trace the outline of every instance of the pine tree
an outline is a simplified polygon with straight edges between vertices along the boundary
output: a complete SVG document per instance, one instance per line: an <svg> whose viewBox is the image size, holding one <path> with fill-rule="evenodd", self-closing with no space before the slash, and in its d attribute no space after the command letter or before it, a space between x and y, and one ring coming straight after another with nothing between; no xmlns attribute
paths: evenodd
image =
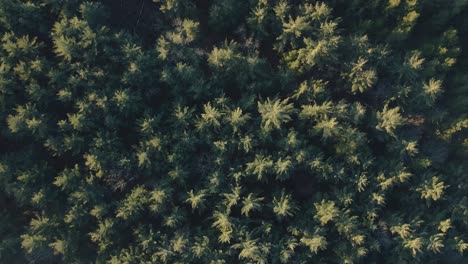
<svg viewBox="0 0 468 264"><path fill-rule="evenodd" d="M420 0L354 1L244 1L226 0L214 1L158 0L151 1L5 0L0 1L0 239L0 263L375 263L463 263L468 248L466 212L466 153L468 149L466 108L467 52L467 1Z"/></svg>
<svg viewBox="0 0 468 264"><path fill-rule="evenodd" d="M291 120L291 115L293 112L293 107L292 103L288 104L288 100L282 100L278 99L273 102L268 98L262 103L258 102L258 110L262 117L262 125L265 130L270 130L273 128L280 129L281 125Z"/></svg>

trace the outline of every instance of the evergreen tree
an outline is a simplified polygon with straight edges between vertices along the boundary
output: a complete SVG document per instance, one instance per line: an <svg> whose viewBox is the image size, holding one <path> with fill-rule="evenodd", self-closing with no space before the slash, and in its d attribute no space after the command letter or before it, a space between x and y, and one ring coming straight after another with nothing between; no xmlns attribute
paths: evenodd
<svg viewBox="0 0 468 264"><path fill-rule="evenodd" d="M0 263L416 263L465 263L468 246L467 198L467 94L468 0L313 1L259 0L242 1L146 0L136 1L82 0L1 0L0 5L0 214Z"/></svg>

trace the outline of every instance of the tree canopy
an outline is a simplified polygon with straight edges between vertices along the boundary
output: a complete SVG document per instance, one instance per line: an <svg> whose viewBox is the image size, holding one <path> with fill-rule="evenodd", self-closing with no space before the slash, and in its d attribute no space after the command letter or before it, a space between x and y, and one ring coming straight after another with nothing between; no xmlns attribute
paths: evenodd
<svg viewBox="0 0 468 264"><path fill-rule="evenodd" d="M0 263L349 263L465 263L468 249L468 33L468 0L197 0L150 0L128 1L94 0L1 0L0 5L0 223Z"/></svg>

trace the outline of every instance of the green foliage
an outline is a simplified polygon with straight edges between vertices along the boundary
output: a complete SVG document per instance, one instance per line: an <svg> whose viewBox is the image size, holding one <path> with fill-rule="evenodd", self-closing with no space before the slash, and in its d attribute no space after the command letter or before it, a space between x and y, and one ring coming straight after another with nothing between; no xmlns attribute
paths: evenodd
<svg viewBox="0 0 468 264"><path fill-rule="evenodd" d="M416 190L421 193L421 198L428 200L432 199L432 200L436 201L440 199L441 198L443 194L445 189L449 187L448 186L444 186L444 182L438 182L440 181L438 177L435 176L430 180L425 181L423 185L419 188Z"/></svg>
<svg viewBox="0 0 468 264"><path fill-rule="evenodd" d="M349 75L352 85L352 92L355 93L359 91L361 93L369 89L376 83L377 79L377 73L373 70L366 70L364 67L367 62L368 61L362 58L359 58L357 62L353 64L353 66Z"/></svg>
<svg viewBox="0 0 468 264"><path fill-rule="evenodd" d="M125 219L134 219L139 217L145 208L144 207L148 202L148 194L146 190L142 187L134 188L129 195L123 202L117 211L115 216Z"/></svg>
<svg viewBox="0 0 468 264"><path fill-rule="evenodd" d="M338 209L333 201L327 201L323 200L319 203L315 203L314 205L317 212L315 216L315 219L319 221L321 225L325 225L326 224L330 221L332 221L338 217L340 213Z"/></svg>
<svg viewBox="0 0 468 264"><path fill-rule="evenodd" d="M280 218L293 216L297 210L298 209L296 204L292 199L291 195L285 195L285 191L282 191L281 195L278 197L274 197L273 200L273 210L276 215Z"/></svg>
<svg viewBox="0 0 468 264"><path fill-rule="evenodd" d="M327 245L327 241L326 241L325 237L321 236L315 236L311 237L304 237L300 239L301 243L302 243L310 249L310 251L314 253L315 254L317 254L319 250L323 250L326 249Z"/></svg>
<svg viewBox="0 0 468 264"><path fill-rule="evenodd" d="M400 113L400 107L397 107L389 109L387 104L385 105L382 111L377 112L377 118L379 122L376 128L380 130L384 130L386 132L391 135L395 135L394 133L396 129L403 125L405 123L405 119Z"/></svg>
<svg viewBox="0 0 468 264"><path fill-rule="evenodd" d="M170 0L114 1L48 0L26 1L0 0L0 215L0 263L377 263L464 263L468 249L467 182L468 121L467 116L468 44L467 1L420 0L248 1L226 0L212 1Z"/></svg>
<svg viewBox="0 0 468 264"><path fill-rule="evenodd" d="M288 99L282 100L278 99L273 102L268 98L264 103L258 102L258 111L262 118L262 125L265 130L270 130L273 128L280 129L281 125L291 120L291 115L293 108L293 104L287 104Z"/></svg>
<svg viewBox="0 0 468 264"><path fill-rule="evenodd" d="M204 207L205 209L204 201L205 203L205 198L206 194L202 191L201 191L198 193L194 193L192 189L188 194L189 194L189 196L186 200L186 202L190 204L193 210L197 209L202 210Z"/></svg>
<svg viewBox="0 0 468 264"><path fill-rule="evenodd" d="M247 217L249 217L249 213L252 212L256 211L260 211L262 206L261 203L264 199L263 197L259 197L259 198L254 197L252 193L251 193L242 201L243 206L241 209L241 213Z"/></svg>

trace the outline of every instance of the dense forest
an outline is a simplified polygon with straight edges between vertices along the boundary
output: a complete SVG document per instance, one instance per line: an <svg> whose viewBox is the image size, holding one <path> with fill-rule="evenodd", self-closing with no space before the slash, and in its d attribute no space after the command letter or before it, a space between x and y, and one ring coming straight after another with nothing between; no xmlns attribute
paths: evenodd
<svg viewBox="0 0 468 264"><path fill-rule="evenodd" d="M0 0L0 263L111 263L198 263L202 264L261 263L397 263L468 263L468 0L23 0Z"/></svg>

